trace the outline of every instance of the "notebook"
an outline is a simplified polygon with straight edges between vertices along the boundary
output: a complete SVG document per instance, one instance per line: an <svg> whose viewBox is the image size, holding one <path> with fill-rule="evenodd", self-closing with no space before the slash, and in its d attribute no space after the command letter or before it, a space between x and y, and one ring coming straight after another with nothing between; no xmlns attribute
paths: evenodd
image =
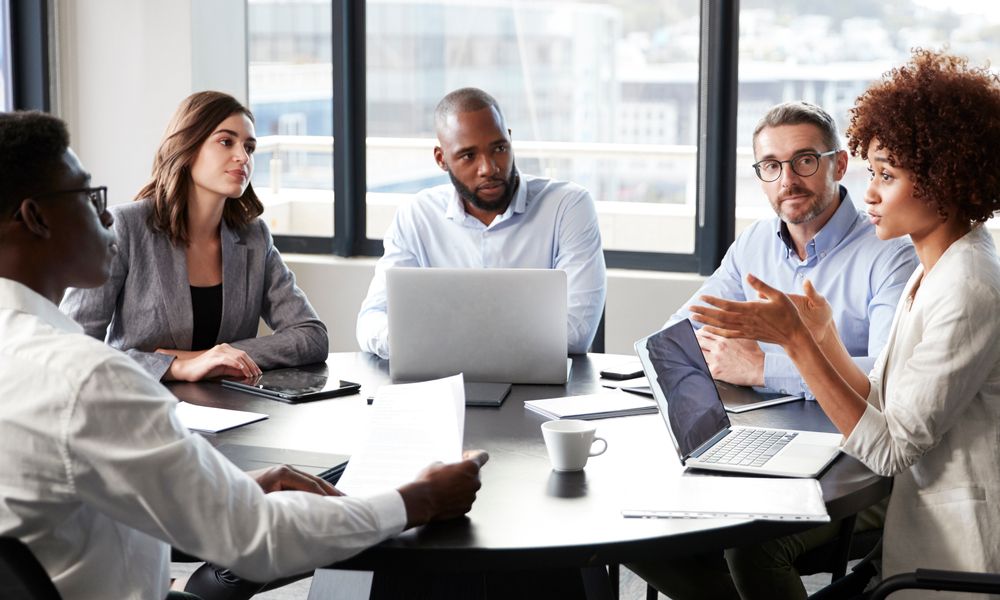
<svg viewBox="0 0 1000 600"><path fill-rule="evenodd" d="M635 347L681 463L690 468L793 477L815 477L837 457L842 437L838 434L764 428L733 427L731 423L694 333L690 320L684 320L636 342Z"/></svg>
<svg viewBox="0 0 1000 600"><path fill-rule="evenodd" d="M759 391L754 388L736 385L716 380L715 384L722 399L726 411L732 413L741 413L766 407L804 399L803 396L767 391ZM644 395L653 398L653 391L644 378L643 383L639 385L628 381L626 385L615 385L605 384L605 387L614 387L630 393Z"/></svg>
<svg viewBox="0 0 1000 600"><path fill-rule="evenodd" d="M360 384L331 377L326 373L325 365L318 370L308 370L296 368L288 368L266 371L254 378L239 380L223 379L222 386L229 388L266 397L288 403L298 403L357 393L360 389Z"/></svg>
<svg viewBox="0 0 1000 600"><path fill-rule="evenodd" d="M627 394L617 391L609 391L594 394L527 401L523 402L526 408L553 419L580 419L587 420L656 413L658 409L656 403L640 396Z"/></svg>
<svg viewBox="0 0 1000 600"><path fill-rule="evenodd" d="M465 381L522 384L564 384L567 380L567 287L566 272L554 269L482 269L395 268L386 270L388 330L390 375L393 381L420 381L463 373Z"/></svg>

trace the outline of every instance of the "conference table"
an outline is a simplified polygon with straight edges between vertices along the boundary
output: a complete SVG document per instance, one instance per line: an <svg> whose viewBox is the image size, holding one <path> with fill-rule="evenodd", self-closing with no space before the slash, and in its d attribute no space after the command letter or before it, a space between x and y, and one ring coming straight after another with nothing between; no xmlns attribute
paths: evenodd
<svg viewBox="0 0 1000 600"><path fill-rule="evenodd" d="M621 511L664 493L683 471L660 414L596 420L598 435L608 440L607 452L589 460L584 472L558 473L550 468L539 426L547 419L523 406L526 400L603 392L598 374L602 367L636 359L620 355L574 355L567 385L515 385L501 408L467 407L465 417L465 448L484 448L491 456L481 473L482 487L469 517L411 529L338 565L337 569L392 573L502 573L600 567L654 557L665 559L758 542L808 529L813 523L722 519L624 519ZM371 408L366 400L380 386L390 383L388 362L366 353L333 353L324 367L330 376L362 383L361 394L292 405L227 389L215 382L170 384L171 391L180 399L196 404L266 413L270 418L229 431L205 435L214 445L237 444L349 455L364 442ZM827 510L833 521L853 514L887 497L892 480L875 475L852 457L841 455L819 477ZM734 424L836 432L816 402L798 401L730 416Z"/></svg>

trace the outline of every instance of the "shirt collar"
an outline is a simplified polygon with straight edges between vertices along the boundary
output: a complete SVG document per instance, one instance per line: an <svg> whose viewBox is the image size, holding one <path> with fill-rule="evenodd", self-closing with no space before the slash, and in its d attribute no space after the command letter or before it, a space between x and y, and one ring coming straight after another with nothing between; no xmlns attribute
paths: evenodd
<svg viewBox="0 0 1000 600"><path fill-rule="evenodd" d="M17 281L0 277L0 309L9 309L34 315L56 328L69 333L83 333L83 328L69 317L61 312L58 307L49 300L23 284Z"/></svg>
<svg viewBox="0 0 1000 600"><path fill-rule="evenodd" d="M506 211L493 222L498 223L508 219L515 213L523 213L527 208L527 195L526 186L522 185L521 181L521 177L518 172L515 177L515 193ZM446 208L445 217L451 220L457 221L461 221L465 219L467 215L463 199L453 187L451 199Z"/></svg>
<svg viewBox="0 0 1000 600"><path fill-rule="evenodd" d="M837 246L852 230L857 218L857 211L846 188L843 185L839 186L840 205L828 221L809 243L807 251L808 255L817 255L822 258L831 250ZM786 258L796 253L794 244L788 231L786 224L778 217L776 234L785 247Z"/></svg>

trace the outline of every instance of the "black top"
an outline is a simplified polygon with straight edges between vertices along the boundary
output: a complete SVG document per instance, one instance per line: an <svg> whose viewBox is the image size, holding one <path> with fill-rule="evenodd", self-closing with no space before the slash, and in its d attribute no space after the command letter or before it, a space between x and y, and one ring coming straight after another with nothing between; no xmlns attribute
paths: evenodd
<svg viewBox="0 0 1000 600"><path fill-rule="evenodd" d="M222 314L222 283L214 286L206 287L190 286L193 318L193 326L191 350L197 351L209 349L215 346L220 326Z"/></svg>

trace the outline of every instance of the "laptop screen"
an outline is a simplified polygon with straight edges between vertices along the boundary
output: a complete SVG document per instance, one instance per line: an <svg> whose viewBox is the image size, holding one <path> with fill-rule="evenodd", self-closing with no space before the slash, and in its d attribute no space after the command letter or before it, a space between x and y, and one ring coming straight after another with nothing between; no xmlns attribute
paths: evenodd
<svg viewBox="0 0 1000 600"><path fill-rule="evenodd" d="M637 343L636 347L663 417L682 459L686 459L691 453L718 433L731 425L690 322L685 319L652 335Z"/></svg>

